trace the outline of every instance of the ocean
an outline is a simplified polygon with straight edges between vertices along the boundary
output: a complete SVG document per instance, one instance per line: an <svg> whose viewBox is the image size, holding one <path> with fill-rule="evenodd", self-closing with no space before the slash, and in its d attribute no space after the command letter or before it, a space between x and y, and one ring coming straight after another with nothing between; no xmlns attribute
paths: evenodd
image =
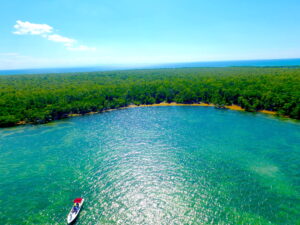
<svg viewBox="0 0 300 225"><path fill-rule="evenodd" d="M0 70L0 75L7 75L28 74L33 74L56 73L67 73L84 72L107 71L117 70L134 69L147 69L170 68L178 68L201 67L239 67L243 66L260 67L289 67L300 66L300 59L274 59L272 60L254 60L232 61L225 61L203 62L179 63L158 64L150 65L143 65L121 66L105 66L83 67L61 68L51 68L31 69L9 70Z"/></svg>

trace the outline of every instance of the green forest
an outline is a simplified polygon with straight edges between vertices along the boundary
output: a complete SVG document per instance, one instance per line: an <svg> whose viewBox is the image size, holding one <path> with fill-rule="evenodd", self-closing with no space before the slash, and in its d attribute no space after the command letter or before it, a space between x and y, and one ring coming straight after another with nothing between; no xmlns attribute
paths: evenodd
<svg viewBox="0 0 300 225"><path fill-rule="evenodd" d="M0 76L0 127L14 126L23 121L27 123L45 123L50 121L68 117L69 114L84 114L90 112L96 112L123 107L132 104L150 104L163 102L194 103L204 102L220 105L239 105L247 111L269 110L277 112L278 115L283 115L300 120L300 67L228 67L226 68L198 68L164 69L135 70L81 73Z"/></svg>

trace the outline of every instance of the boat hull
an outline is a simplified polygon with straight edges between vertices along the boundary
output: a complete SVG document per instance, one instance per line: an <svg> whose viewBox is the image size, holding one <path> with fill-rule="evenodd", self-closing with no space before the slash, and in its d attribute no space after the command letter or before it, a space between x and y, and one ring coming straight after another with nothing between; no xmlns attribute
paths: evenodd
<svg viewBox="0 0 300 225"><path fill-rule="evenodd" d="M67 217L67 223L70 224L74 222L78 216L82 208L84 201L84 200L83 198L80 204L79 202L79 208L77 212L73 212L73 206L69 213Z"/></svg>

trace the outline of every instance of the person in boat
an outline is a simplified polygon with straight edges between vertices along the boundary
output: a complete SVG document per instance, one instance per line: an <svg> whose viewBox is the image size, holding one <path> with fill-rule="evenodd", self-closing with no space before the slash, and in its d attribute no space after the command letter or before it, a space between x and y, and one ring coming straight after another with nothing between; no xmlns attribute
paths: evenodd
<svg viewBox="0 0 300 225"><path fill-rule="evenodd" d="M74 206L73 209L73 211L75 214L78 210L77 206Z"/></svg>
<svg viewBox="0 0 300 225"><path fill-rule="evenodd" d="M73 212L76 213L79 209L79 204L78 203L74 203Z"/></svg>

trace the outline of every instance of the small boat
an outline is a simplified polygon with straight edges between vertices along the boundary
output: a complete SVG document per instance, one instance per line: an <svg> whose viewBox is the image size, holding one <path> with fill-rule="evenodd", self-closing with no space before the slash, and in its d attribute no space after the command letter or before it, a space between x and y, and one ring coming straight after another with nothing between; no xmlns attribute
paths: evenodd
<svg viewBox="0 0 300 225"><path fill-rule="evenodd" d="M69 225L70 224L75 221L75 220L79 214L80 211L82 207L84 200L83 198L77 198L73 200L74 204L74 205L71 210L67 217L67 221Z"/></svg>

